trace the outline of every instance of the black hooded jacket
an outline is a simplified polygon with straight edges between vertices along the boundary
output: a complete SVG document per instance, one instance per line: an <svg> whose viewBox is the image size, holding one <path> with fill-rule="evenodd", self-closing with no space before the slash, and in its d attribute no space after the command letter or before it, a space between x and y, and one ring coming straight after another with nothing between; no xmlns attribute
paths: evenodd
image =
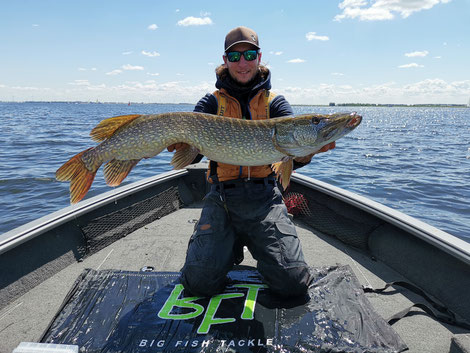
<svg viewBox="0 0 470 353"><path fill-rule="evenodd" d="M264 89L268 90L271 89L271 73L266 67L261 66L262 70L257 75L250 83L245 86L241 86L234 81L228 73L228 69L224 68L218 68L216 87L218 89L224 88L230 95L239 101L242 111L243 117L247 119L252 119L248 108L250 100L256 95L259 90ZM270 107L270 117L292 116L293 112L292 108L283 95L276 95L272 101ZM212 114L217 114L218 103L216 97L212 94L207 93L196 105L194 111Z"/></svg>

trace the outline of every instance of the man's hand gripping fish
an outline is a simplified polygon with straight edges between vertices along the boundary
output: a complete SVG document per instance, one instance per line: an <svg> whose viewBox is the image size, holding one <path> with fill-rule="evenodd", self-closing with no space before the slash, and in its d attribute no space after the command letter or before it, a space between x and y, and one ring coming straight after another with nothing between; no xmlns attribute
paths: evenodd
<svg viewBox="0 0 470 353"><path fill-rule="evenodd" d="M291 117L274 118L265 120L246 120L229 118L202 113L177 112L154 115L128 115L109 118L99 123L90 133L93 140L101 143L76 155L56 171L56 178L60 181L71 181L70 190L71 204L80 201L88 191L100 166L105 162L104 177L108 186L118 186L141 159L156 156L168 146L180 142L187 143L189 147L176 151L171 162L175 169L182 169L192 162L199 153L214 161L235 165L248 166L271 165L285 187L289 184L294 158L306 156L315 152L325 145L342 137L354 129L361 123L362 117L354 113L340 113L328 115L308 114Z"/></svg>

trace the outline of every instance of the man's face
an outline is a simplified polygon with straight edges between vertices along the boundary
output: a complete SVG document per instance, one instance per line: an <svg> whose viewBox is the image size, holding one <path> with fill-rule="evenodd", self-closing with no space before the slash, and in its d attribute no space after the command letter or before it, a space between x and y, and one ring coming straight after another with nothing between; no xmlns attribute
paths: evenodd
<svg viewBox="0 0 470 353"><path fill-rule="evenodd" d="M236 82L243 85L248 83L256 76L261 57L261 53L258 53L258 57L254 60L250 61L245 60L244 55L241 56L240 61L236 62L229 62L225 54L223 57L225 64L228 69L231 76ZM245 43L241 43L232 47L229 51L236 51L243 52L247 50L258 49L249 44Z"/></svg>

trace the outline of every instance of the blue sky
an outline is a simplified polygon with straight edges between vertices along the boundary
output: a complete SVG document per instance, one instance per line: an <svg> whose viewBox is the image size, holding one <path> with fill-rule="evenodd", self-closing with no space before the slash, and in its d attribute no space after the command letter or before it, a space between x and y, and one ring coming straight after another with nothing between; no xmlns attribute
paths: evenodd
<svg viewBox="0 0 470 353"><path fill-rule="evenodd" d="M224 37L229 30L240 25L251 27L259 34L263 62L271 69L273 91L284 95L293 104L326 104L332 102L395 103L448 103L467 104L470 97L470 0L374 0L250 1L217 2L211 1L65 1L54 0L26 1L2 1L0 17L0 100L66 100L164 103L195 102L206 93L215 90L215 67L222 63Z"/></svg>

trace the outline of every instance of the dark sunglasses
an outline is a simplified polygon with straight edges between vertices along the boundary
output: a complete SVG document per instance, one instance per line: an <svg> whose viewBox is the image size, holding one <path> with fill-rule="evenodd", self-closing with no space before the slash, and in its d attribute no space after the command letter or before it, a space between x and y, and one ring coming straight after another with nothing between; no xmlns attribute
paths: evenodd
<svg viewBox="0 0 470 353"><path fill-rule="evenodd" d="M256 50L247 50L243 52L235 51L227 52L226 55L228 59L229 62L236 62L240 61L242 55L243 55L246 61L252 61L256 59L258 55L258 51Z"/></svg>

